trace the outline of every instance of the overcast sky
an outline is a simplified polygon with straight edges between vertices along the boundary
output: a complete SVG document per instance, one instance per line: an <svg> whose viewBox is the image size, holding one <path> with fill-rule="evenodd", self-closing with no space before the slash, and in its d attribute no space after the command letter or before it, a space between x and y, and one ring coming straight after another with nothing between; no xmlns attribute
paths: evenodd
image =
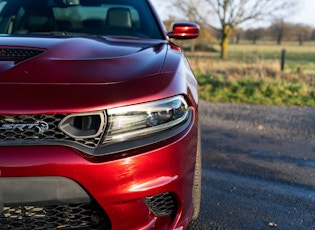
<svg viewBox="0 0 315 230"><path fill-rule="evenodd" d="M301 2L300 5L298 12L295 13L289 21L300 23L308 24L315 27L315 0L305 0Z"/></svg>
<svg viewBox="0 0 315 230"><path fill-rule="evenodd" d="M299 6L294 14L290 14L285 20L286 21L294 23L301 23L309 25L315 27L315 0L296 0L299 1ZM156 7L158 12L162 18L162 19L166 19L166 15L170 14L165 6L165 0L151 0ZM270 23L266 25L267 27ZM259 26L261 25L263 24L259 24Z"/></svg>

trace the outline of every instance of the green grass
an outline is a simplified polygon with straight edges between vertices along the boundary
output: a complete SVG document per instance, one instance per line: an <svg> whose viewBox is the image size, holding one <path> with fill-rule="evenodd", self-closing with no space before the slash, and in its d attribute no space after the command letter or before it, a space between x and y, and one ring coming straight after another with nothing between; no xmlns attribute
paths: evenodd
<svg viewBox="0 0 315 230"><path fill-rule="evenodd" d="M276 79L270 78L266 79L253 79L249 76L245 76L241 79L231 79L227 80L222 74L213 75L197 73L197 77L199 84L199 90L200 98L211 101L218 102L241 103L275 105L288 105L311 106L315 106L315 99L314 101L315 92L312 85L305 81L299 81L295 82L287 81L284 79Z"/></svg>
<svg viewBox="0 0 315 230"><path fill-rule="evenodd" d="M244 103L274 105L282 105L289 106L293 105L304 106L311 106L315 107L315 92L314 88L315 82L315 45L311 44L302 46L289 44L283 46L269 45L251 45L243 44L241 45L230 45L229 50L229 58L226 60L221 60L218 53L202 53L188 54L189 59L196 76L199 83L199 93L201 99L217 102ZM285 71L280 72L280 62L281 50L286 48L286 54Z"/></svg>
<svg viewBox="0 0 315 230"><path fill-rule="evenodd" d="M315 44L311 43L303 46L289 44L280 46L276 45L230 45L229 50L229 60L240 60L248 63L254 60L271 60L280 62L282 50L285 49L286 51L285 67L293 72L299 68L305 71L310 71L315 73Z"/></svg>

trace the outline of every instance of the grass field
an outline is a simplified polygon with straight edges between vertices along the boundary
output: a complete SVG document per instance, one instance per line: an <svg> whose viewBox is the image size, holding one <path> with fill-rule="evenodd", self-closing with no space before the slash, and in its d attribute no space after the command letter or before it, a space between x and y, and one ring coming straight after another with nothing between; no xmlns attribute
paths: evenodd
<svg viewBox="0 0 315 230"><path fill-rule="evenodd" d="M288 43L280 46L269 44L263 44L253 45L249 44L229 45L229 58L225 60L219 59L219 52L206 52L186 53L199 82L200 90L200 97L203 99L218 102L247 103L256 104L285 105L315 106L315 43L306 43L302 46ZM286 50L285 69L281 72L281 53L284 48Z"/></svg>

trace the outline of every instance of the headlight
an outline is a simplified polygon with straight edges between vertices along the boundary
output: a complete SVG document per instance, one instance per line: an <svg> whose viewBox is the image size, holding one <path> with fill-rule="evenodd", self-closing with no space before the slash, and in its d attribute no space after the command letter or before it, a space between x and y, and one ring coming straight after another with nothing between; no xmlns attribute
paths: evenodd
<svg viewBox="0 0 315 230"><path fill-rule="evenodd" d="M188 117L189 111L188 105L182 96L178 96L153 102L117 108L108 110L108 126L103 144L107 144L115 142L133 139L163 131L179 125L185 121Z"/></svg>

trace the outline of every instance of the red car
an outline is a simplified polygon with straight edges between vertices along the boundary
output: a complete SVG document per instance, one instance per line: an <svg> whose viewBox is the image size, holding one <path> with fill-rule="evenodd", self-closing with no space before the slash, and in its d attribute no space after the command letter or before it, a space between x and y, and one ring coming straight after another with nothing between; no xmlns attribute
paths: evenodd
<svg viewBox="0 0 315 230"><path fill-rule="evenodd" d="M172 31L166 32L151 3L147 0L0 0L0 215L0 229L111 229L115 230L136 229L183 229L198 215L200 199L200 138L198 130L198 105L197 82L182 51L171 39L190 39L198 36L199 26L193 23L174 23Z"/></svg>

